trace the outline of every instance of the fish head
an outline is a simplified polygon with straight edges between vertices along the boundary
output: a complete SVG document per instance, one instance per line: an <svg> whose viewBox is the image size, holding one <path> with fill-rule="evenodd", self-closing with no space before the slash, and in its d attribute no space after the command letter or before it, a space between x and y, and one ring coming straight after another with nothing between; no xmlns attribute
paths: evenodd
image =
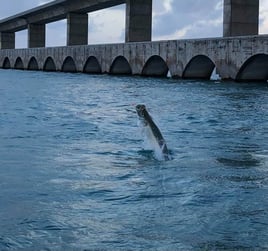
<svg viewBox="0 0 268 251"><path fill-rule="evenodd" d="M139 117L144 118L146 109L146 106L142 104L138 104L136 107L136 110Z"/></svg>
<svg viewBox="0 0 268 251"><path fill-rule="evenodd" d="M147 111L146 110L146 106L142 104L138 104L136 107L136 111L141 122L143 122L144 126L148 125L147 124L147 123L145 116L147 115L145 115Z"/></svg>

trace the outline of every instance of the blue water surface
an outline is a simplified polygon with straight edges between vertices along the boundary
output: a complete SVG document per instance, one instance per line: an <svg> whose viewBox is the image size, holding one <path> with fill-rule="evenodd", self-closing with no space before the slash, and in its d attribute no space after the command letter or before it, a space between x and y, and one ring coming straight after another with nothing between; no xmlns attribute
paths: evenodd
<svg viewBox="0 0 268 251"><path fill-rule="evenodd" d="M184 81L180 80L59 73L51 73L9 70L0 70L0 250L179 250L268 249L268 83L243 83L207 81ZM172 161L157 161L152 153L142 149L143 139L137 124L135 104L145 103L163 134L172 153Z"/></svg>

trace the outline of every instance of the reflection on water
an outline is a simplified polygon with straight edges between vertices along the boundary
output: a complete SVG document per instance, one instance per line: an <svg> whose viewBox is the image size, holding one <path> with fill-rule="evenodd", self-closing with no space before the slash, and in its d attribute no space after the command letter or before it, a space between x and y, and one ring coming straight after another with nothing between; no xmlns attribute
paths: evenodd
<svg viewBox="0 0 268 251"><path fill-rule="evenodd" d="M2 70L0 86L1 91L0 130L0 250L51 250L173 250L264 249L268 247L268 203L267 199L268 177L267 111L268 111L267 85L172 80L160 79L99 76ZM152 152L142 150L143 139L138 127L135 105L139 103L145 103L164 134L173 158L170 162L156 161Z"/></svg>

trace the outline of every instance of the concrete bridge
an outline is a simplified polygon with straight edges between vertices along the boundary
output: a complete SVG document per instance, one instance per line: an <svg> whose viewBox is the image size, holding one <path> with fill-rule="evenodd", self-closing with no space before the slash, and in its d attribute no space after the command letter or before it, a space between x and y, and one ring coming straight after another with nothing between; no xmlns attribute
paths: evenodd
<svg viewBox="0 0 268 251"><path fill-rule="evenodd" d="M154 42L139 42L116 44L97 45L71 46L44 48L20 49L15 50L11 49L4 50L0 50L0 66L5 69L9 68L35 70L73 72L96 73L122 74L164 77L169 73L172 77L209 79L215 67L217 72L222 79L232 79L240 81L266 81L268 77L268 35L263 36L233 37L209 39L164 41Z"/></svg>
<svg viewBox="0 0 268 251"><path fill-rule="evenodd" d="M222 79L231 79L239 81L268 81L268 35L258 36L258 22L259 0L224 0L224 13L223 38L205 39L179 40L151 42L152 0L82 0L76 1L58 0L51 3L0 21L0 67L5 69L12 68L16 69L73 72L121 74L164 77L169 73L172 77L185 78L196 78L209 79L214 69ZM88 19L86 13L126 2L126 43L118 44L94 45L87 45ZM67 46L46 48L44 45L45 37L44 31L45 23L67 18ZM28 49L14 49L14 32L28 28Z"/></svg>

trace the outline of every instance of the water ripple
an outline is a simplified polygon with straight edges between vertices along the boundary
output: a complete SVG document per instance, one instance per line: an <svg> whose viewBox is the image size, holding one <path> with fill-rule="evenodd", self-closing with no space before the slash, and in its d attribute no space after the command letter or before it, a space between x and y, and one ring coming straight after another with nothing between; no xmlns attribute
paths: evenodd
<svg viewBox="0 0 268 251"><path fill-rule="evenodd" d="M216 250L220 249L265 250L268 246L267 218L268 206L267 198L268 186L268 123L266 119L268 111L268 100L267 85L198 81L146 78L112 77L108 75L95 76L89 75L0 70L0 97L1 101L0 124L0 250ZM143 150L143 139L138 128L135 104L145 103L166 139L173 158L168 162L156 160L152 151Z"/></svg>

